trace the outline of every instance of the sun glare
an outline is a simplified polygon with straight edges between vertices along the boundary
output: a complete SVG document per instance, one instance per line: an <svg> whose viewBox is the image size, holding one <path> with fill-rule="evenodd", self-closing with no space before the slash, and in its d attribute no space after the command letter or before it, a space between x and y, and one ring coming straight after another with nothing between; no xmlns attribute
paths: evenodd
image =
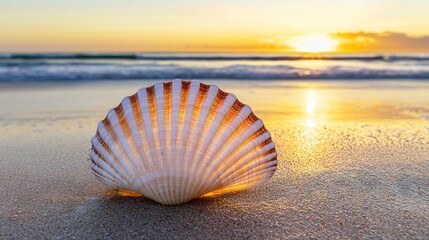
<svg viewBox="0 0 429 240"><path fill-rule="evenodd" d="M292 40L288 42L289 45L293 47L296 51L301 52L319 53L320 52L330 52L335 50L338 44L337 40L334 39L325 34L314 34L312 35L302 36L293 38Z"/></svg>

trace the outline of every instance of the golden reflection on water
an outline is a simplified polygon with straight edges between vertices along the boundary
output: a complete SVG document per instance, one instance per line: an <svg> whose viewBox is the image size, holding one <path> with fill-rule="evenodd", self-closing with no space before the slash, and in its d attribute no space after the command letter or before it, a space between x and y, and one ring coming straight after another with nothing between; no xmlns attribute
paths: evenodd
<svg viewBox="0 0 429 240"><path fill-rule="evenodd" d="M314 89L307 89L305 93L305 104L306 102L305 109L306 114L307 120L306 118L305 124L308 128L312 128L316 127L316 123L313 117L314 117L316 108L316 93Z"/></svg>
<svg viewBox="0 0 429 240"><path fill-rule="evenodd" d="M316 147L318 142L317 139L318 132L316 128L318 126L317 125L314 119L315 119L316 105L316 93L314 89L308 89L305 93L305 111L306 113L305 128L303 132L304 141L302 142L303 146L304 147L305 147L307 151L312 151Z"/></svg>
<svg viewBox="0 0 429 240"><path fill-rule="evenodd" d="M306 92L306 113L309 115L313 115L315 111L315 97L316 99L315 91L312 89L308 89Z"/></svg>
<svg viewBox="0 0 429 240"><path fill-rule="evenodd" d="M303 111L304 113L304 122L302 131L297 140L297 150L300 154L298 155L299 159L299 165L297 169L303 172L309 172L320 171L324 169L322 165L319 160L319 158L323 152L323 147L320 140L321 138L318 126L316 120L319 117L315 114L320 112L316 111L316 107L317 109L316 100L319 104L321 100L317 98L316 90L312 89L307 89L305 92L305 103Z"/></svg>
<svg viewBox="0 0 429 240"><path fill-rule="evenodd" d="M306 126L310 129L312 129L316 127L316 124L314 120L310 118L306 120Z"/></svg>

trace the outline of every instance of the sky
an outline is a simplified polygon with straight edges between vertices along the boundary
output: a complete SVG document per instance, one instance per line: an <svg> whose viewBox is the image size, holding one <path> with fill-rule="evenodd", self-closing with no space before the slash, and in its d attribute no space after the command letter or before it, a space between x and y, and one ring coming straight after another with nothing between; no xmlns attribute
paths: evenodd
<svg viewBox="0 0 429 240"><path fill-rule="evenodd" d="M76 0L72 1L50 0L0 0L0 52L197 52L269 52L274 53L297 52L429 52L429 0L301 0L297 1L279 0L209 0L121 0Z"/></svg>

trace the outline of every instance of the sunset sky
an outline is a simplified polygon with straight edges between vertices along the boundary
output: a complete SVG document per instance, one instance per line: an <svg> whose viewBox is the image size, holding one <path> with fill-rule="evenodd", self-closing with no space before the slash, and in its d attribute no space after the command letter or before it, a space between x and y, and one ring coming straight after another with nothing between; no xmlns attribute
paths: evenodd
<svg viewBox="0 0 429 240"><path fill-rule="evenodd" d="M0 52L27 52L101 51L198 52L271 52L275 53L300 52L429 52L429 0L329 0L323 1L249 0L245 1L231 0L206 1L200 0L158 0L154 1L134 0L77 0L73 1L45 0L34 1L26 0L0 0Z"/></svg>

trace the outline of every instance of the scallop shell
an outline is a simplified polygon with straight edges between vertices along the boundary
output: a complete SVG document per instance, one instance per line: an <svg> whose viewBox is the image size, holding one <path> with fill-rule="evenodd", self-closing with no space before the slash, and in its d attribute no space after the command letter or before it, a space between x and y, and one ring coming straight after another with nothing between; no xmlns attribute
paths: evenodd
<svg viewBox="0 0 429 240"><path fill-rule="evenodd" d="M262 120L256 117L249 106L243 104L233 95L220 90L216 85L206 85L196 80L190 81L175 80L171 82L160 82L150 87L140 89L136 94L124 98L120 105L110 110L105 119L99 122L96 135L92 139L92 148L89 153L90 165L95 176L110 189L129 191L143 195L165 205L177 205L207 194L230 192L262 184L271 178L277 167L277 154L269 132L264 126Z"/></svg>

